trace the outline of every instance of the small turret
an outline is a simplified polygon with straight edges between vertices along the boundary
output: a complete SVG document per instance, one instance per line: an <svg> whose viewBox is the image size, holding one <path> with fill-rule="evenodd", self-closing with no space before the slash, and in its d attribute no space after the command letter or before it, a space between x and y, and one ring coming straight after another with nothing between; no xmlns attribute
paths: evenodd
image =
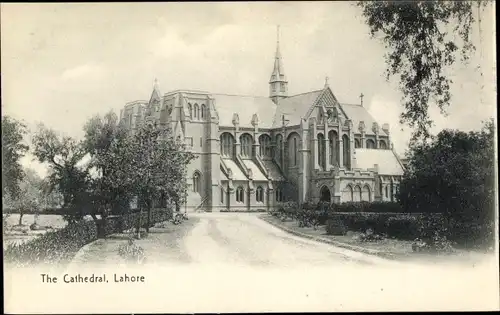
<svg viewBox="0 0 500 315"><path fill-rule="evenodd" d="M269 83L270 93L270 97L274 103L278 104L279 100L288 97L288 82L285 73L281 55L280 51L279 40L279 27L278 25L277 43L277 47L275 56L273 72L272 72Z"/></svg>

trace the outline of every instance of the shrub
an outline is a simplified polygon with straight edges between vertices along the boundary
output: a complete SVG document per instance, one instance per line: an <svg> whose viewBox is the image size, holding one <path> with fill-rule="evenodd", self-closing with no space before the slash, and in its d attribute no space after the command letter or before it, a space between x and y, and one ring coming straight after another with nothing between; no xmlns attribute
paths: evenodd
<svg viewBox="0 0 500 315"><path fill-rule="evenodd" d="M347 228L343 221L339 218L330 218L326 223L326 231L328 235L345 235L347 232Z"/></svg>
<svg viewBox="0 0 500 315"><path fill-rule="evenodd" d="M49 263L57 263L70 261L81 247L97 239L97 228L94 220L79 220L81 221L69 223L65 228L52 232L48 232L30 241L23 244L8 244L4 252L4 256L5 262L13 263L19 266L29 265L42 262ZM127 229L136 228L140 213L136 212L121 216L112 216L107 218L105 228L106 234L119 233ZM150 225L152 226L156 223L166 221L172 217L172 211L163 209L161 210L152 210ZM147 225L147 213L143 211L142 216L143 227Z"/></svg>
<svg viewBox="0 0 500 315"><path fill-rule="evenodd" d="M65 228L54 232L49 232L26 243L22 244L9 244L4 252L4 258L6 262L13 263L20 266L43 262L50 263L57 263L71 260L81 247L97 238L97 230L94 221L79 221L81 222L68 224Z"/></svg>
<svg viewBox="0 0 500 315"><path fill-rule="evenodd" d="M347 202L339 204L331 204L330 209L336 212L357 212L390 213L402 213L406 212L399 204L395 202L385 201L379 201L369 202L363 201L361 202Z"/></svg>
<svg viewBox="0 0 500 315"><path fill-rule="evenodd" d="M361 234L359 239L363 242L370 242L382 240L384 239L384 236L374 233L372 229L368 229L366 232Z"/></svg>
<svg viewBox="0 0 500 315"><path fill-rule="evenodd" d="M132 238L130 238L126 244L123 244L119 246L118 251L119 256L126 260L128 262L136 263L140 264L144 262L145 258L144 249L136 244Z"/></svg>
<svg viewBox="0 0 500 315"><path fill-rule="evenodd" d="M407 240L413 240L419 236L419 220L421 216L399 215L401 216L393 216L387 219L385 223L385 232L389 237L393 237L398 239Z"/></svg>

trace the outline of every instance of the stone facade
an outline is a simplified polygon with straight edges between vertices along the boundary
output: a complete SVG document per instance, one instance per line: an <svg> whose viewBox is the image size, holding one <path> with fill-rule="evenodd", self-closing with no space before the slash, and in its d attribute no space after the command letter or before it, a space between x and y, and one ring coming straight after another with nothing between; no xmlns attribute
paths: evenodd
<svg viewBox="0 0 500 315"><path fill-rule="evenodd" d="M288 87L278 42L274 66L269 83L269 97L238 96L188 90L177 90L162 95L156 82L149 101L135 101L126 104L119 117L133 132L139 124L150 121L169 126L176 137L180 138L197 157L189 166L187 179L189 191L185 206L188 211L200 210L211 211L263 211L274 207L280 202L288 200L316 202L322 200L331 202L393 200L403 173L403 165L392 147L388 124L380 126L361 104L343 104L339 102L326 82L322 89L293 96L288 96Z"/></svg>

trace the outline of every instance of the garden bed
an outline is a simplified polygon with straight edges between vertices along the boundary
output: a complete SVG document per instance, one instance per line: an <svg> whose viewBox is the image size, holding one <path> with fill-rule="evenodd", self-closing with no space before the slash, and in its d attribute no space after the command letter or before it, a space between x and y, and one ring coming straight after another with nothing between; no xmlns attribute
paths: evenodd
<svg viewBox="0 0 500 315"><path fill-rule="evenodd" d="M442 261L448 261L451 259L458 259L463 262L469 262L478 260L484 258L485 254L480 252L461 250L457 249L452 253L430 254L432 253L417 253L413 252L412 247L413 241L404 240L400 240L393 238L386 238L381 240L368 242L361 241L359 238L362 233L357 231L348 231L346 235L327 235L325 229L325 225L318 225L315 230L313 227L299 227L298 222L290 219L284 221L268 214L265 214L260 217L266 221L289 230L307 235L318 239L337 242L347 245L354 250L358 247L371 251L378 252L380 256L399 260L431 262Z"/></svg>

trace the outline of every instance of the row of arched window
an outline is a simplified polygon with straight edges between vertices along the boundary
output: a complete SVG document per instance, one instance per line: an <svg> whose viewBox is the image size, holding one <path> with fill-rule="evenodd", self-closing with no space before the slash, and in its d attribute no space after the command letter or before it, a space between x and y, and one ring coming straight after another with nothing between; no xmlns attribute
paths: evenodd
<svg viewBox="0 0 500 315"><path fill-rule="evenodd" d="M372 199L370 187L368 185L364 185L362 188L358 185L354 186L349 185L343 190L342 195L342 201L345 202L350 202L371 201L371 198Z"/></svg>
<svg viewBox="0 0 500 315"><path fill-rule="evenodd" d="M223 156L229 157L233 156L233 151L235 140L232 134L225 132L220 137L220 151ZM240 151L239 153L243 156L252 156L253 137L249 133L245 133L240 136ZM272 149L271 136L264 134L259 137L260 150L259 152L261 156L266 157L272 157L273 150Z"/></svg>
<svg viewBox="0 0 500 315"><path fill-rule="evenodd" d="M328 134L328 138L329 152L328 160L330 165L338 165L340 160L339 139L338 135L335 131L331 130ZM318 164L324 169L326 169L326 146L324 134L320 133L317 135L318 145ZM343 156L343 166L350 169L350 147L349 138L346 134L342 136Z"/></svg>
<svg viewBox="0 0 500 315"><path fill-rule="evenodd" d="M239 186L236 190L236 201L239 203L244 203L245 201L245 192L243 188L244 187ZM264 202L264 189L260 186L259 185L256 189L256 195L255 193L256 198L256 202ZM224 191L221 187L221 197L226 193ZM221 202L224 202L223 197L222 197L221 198Z"/></svg>
<svg viewBox="0 0 500 315"><path fill-rule="evenodd" d="M375 141L372 139L367 139L366 142L366 148L370 149L374 149L376 148ZM384 140L380 140L379 143L379 148L382 149L388 149L387 144ZM361 148L361 142L359 139L355 139L355 148Z"/></svg>
<svg viewBox="0 0 500 315"><path fill-rule="evenodd" d="M196 120L203 120L208 118L209 114L207 107L203 104L202 103L201 108L196 102L193 106L191 103L188 103L188 107L189 115L190 118Z"/></svg>
<svg viewBox="0 0 500 315"><path fill-rule="evenodd" d="M239 203L244 203L245 201L245 191L243 187L242 186L238 186L236 190L236 201ZM265 191L264 187L258 186L256 189L256 195L255 193L256 202L258 202L263 203L265 199L264 195ZM283 195L280 189L277 189L275 193L276 201L281 202L279 201L283 201ZM221 187L220 194L220 202L224 204L226 194L225 190Z"/></svg>
<svg viewBox="0 0 500 315"><path fill-rule="evenodd" d="M398 194L399 190L399 186L396 184L385 184L380 183L380 192L383 197L384 200L389 200L393 201L396 195Z"/></svg>
<svg viewBox="0 0 500 315"><path fill-rule="evenodd" d="M280 161L283 147L283 139L282 135L276 135L276 142L274 147L270 136L266 134L260 135L258 140L260 145L259 152L260 156L270 158L275 157L276 161ZM291 133L288 138L288 159L290 167L298 165L298 153L300 142L300 136L296 133ZM221 155L228 157L233 157L235 140L233 135L228 132L223 132L220 137L220 149ZM243 156L252 156L253 137L247 133L243 133L240 137L240 154Z"/></svg>

